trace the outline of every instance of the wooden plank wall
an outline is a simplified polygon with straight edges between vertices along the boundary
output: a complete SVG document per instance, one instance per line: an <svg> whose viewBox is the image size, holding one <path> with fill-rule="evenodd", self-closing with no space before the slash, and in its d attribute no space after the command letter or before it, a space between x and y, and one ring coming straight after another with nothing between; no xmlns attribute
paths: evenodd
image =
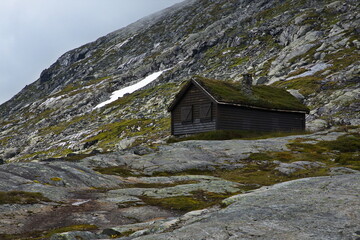
<svg viewBox="0 0 360 240"><path fill-rule="evenodd" d="M218 124L217 129L230 130L248 130L271 131L290 131L305 130L305 114L301 113L297 113L279 112L262 110L224 105L218 105Z"/></svg>
<svg viewBox="0 0 360 240"><path fill-rule="evenodd" d="M212 117L211 121L207 122L200 122L200 105L212 102L208 96L195 86L191 85L186 93L184 94L182 98L172 111L172 135L180 135L196 133L215 130L216 122L216 118L217 108L215 103L212 104ZM193 106L193 123L187 124L182 124L181 119L181 107L185 106Z"/></svg>

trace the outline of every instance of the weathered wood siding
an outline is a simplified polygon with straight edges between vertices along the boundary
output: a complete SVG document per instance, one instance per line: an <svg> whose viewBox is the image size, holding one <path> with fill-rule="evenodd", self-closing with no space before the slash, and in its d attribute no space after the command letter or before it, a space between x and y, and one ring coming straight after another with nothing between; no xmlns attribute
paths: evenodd
<svg viewBox="0 0 360 240"><path fill-rule="evenodd" d="M216 103L212 103L211 113L212 117L211 120L204 122L200 121L200 105L207 104L212 102L211 98L209 97L194 85L191 85L187 91L182 97L180 101L174 108L171 113L172 119L171 123L172 125L172 135L180 135L196 133L216 130L216 120L217 108ZM192 113L193 121L190 123L183 123L181 120L181 107L192 106Z"/></svg>
<svg viewBox="0 0 360 240"><path fill-rule="evenodd" d="M217 129L228 130L248 130L271 131L288 131L305 130L305 113L278 112L274 111L260 110L248 108L225 105L218 105L218 122Z"/></svg>

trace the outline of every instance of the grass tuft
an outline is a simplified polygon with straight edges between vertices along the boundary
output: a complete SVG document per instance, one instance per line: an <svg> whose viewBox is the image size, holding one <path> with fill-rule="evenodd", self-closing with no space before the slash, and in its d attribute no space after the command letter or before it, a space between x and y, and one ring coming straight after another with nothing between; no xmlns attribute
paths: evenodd
<svg viewBox="0 0 360 240"><path fill-rule="evenodd" d="M75 225L59 228L54 229L47 231L40 231L32 232L21 234L0 234L0 239L3 240L41 240L50 239L52 235L59 233L61 233L73 231L86 231L97 230L98 228L97 226L93 225L85 224L81 224L83 225Z"/></svg>
<svg viewBox="0 0 360 240"><path fill-rule="evenodd" d="M13 191L8 191L10 192L0 192L0 204L33 204L41 202L50 202L50 200L42 195L42 193L36 192Z"/></svg>
<svg viewBox="0 0 360 240"><path fill-rule="evenodd" d="M216 131L211 131L192 135L186 136L177 137L173 136L168 139L167 143L172 143L190 140L220 140L241 139L262 139L278 137L282 137L292 135L300 135L308 133L303 131L285 132L263 132L259 131L237 130L218 130Z"/></svg>
<svg viewBox="0 0 360 240"><path fill-rule="evenodd" d="M158 206L167 209L181 211L190 211L197 210L209 207L215 205L220 204L222 200L234 194L221 194L209 192L199 190L191 192L192 196L183 196L164 198L154 198L145 196L141 197L142 201L149 205Z"/></svg>

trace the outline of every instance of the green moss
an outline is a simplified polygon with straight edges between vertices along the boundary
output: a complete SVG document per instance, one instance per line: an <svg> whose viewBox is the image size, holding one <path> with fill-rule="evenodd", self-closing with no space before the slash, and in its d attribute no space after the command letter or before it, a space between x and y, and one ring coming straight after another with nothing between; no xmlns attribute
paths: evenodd
<svg viewBox="0 0 360 240"><path fill-rule="evenodd" d="M56 177L52 177L54 178L50 178L50 180L58 182L63 180L61 179L63 178Z"/></svg>
<svg viewBox="0 0 360 240"><path fill-rule="evenodd" d="M286 81L279 81L272 84L272 86L284 88L289 89L295 89L299 90L299 92L305 96L307 96L311 94L319 91L321 87L321 82L323 79L323 77L309 76L305 76L307 77L302 77L296 78Z"/></svg>
<svg viewBox="0 0 360 240"><path fill-rule="evenodd" d="M92 117L93 116L84 115L82 116L78 116L73 118L69 121L65 121L58 123L55 125L40 129L40 135L48 134L50 133L59 134L63 132L67 129L76 124L80 123L85 120L85 121L89 121Z"/></svg>
<svg viewBox="0 0 360 240"><path fill-rule="evenodd" d="M339 165L344 165L360 171L360 156L359 152L348 152L344 153L341 153L336 157L335 162L341 164Z"/></svg>
<svg viewBox="0 0 360 240"><path fill-rule="evenodd" d="M348 135L340 136L337 140L331 141L323 141L316 145L324 147L331 150L335 150L339 151L343 153L354 152L359 152L360 150L360 134L356 134L352 135Z"/></svg>
<svg viewBox="0 0 360 240"><path fill-rule="evenodd" d="M0 145L2 146L6 146L8 142L12 137L3 137L5 138L1 138L0 141Z"/></svg>
<svg viewBox="0 0 360 240"><path fill-rule="evenodd" d="M191 184L198 183L198 181L190 180L186 181L180 181L173 183L136 183L126 184L121 187L125 188L158 188L173 187L178 185ZM113 175L117 175L115 174L110 174ZM109 173L111 173L110 171ZM126 176L126 173L125 174Z"/></svg>
<svg viewBox="0 0 360 240"><path fill-rule="evenodd" d="M95 136L88 139L84 142L99 141L98 146L104 149L111 149L121 140L120 137L122 136L131 137L140 136L145 139L139 139L138 142L133 143L133 147L137 145L144 141L148 140L150 137L156 139L160 137L165 132L169 132L170 126L170 119L166 118L162 119L135 119L123 120L119 122L112 123L103 125L98 129L94 132L101 132Z"/></svg>
<svg viewBox="0 0 360 240"><path fill-rule="evenodd" d="M175 136L170 137L167 141L169 143L191 140L220 140L241 139L263 139L276 137L280 137L292 135L297 135L306 134L306 132L270 132L255 131L241 130L217 130L215 131L211 131L197 134L189 135L191 136L173 137Z"/></svg>
<svg viewBox="0 0 360 240"><path fill-rule="evenodd" d="M232 59L232 63L229 67L229 68L233 68L238 66L241 65L242 65L249 61L249 57L245 56L247 57L241 57Z"/></svg>
<svg viewBox="0 0 360 240"><path fill-rule="evenodd" d="M251 153L249 157L238 162L245 164L245 167L233 170L227 170L217 169L213 171L200 171L196 169L186 171L178 173L171 173L171 175L209 175L244 184L243 191L261 186L272 185L276 183L307 177L323 176L328 175L331 167L343 166L358 170L360 170L359 152L360 152L360 134L349 134L340 137L332 141L319 141L314 144L305 142L312 139L299 138L288 144L289 151ZM295 172L288 176L282 174L274 169L279 165L272 162L276 160L289 163L299 161L320 162L326 164L318 168L310 168ZM165 176L170 173L159 173L154 175Z"/></svg>
<svg viewBox="0 0 360 240"><path fill-rule="evenodd" d="M97 168L93 169L96 171L103 174L114 175L125 177L136 176L138 175L134 174L132 170L125 166L115 166L115 167Z"/></svg>
<svg viewBox="0 0 360 240"><path fill-rule="evenodd" d="M111 238L113 239L116 238L128 237L129 236L135 232L135 230L130 230L122 232L121 233L117 231L110 229L105 229L103 232L103 234L107 235Z"/></svg>
<svg viewBox="0 0 360 240"><path fill-rule="evenodd" d="M182 211L191 211L206 208L215 205L220 204L222 200L230 196L236 194L222 194L207 192L199 190L200 191L195 191L191 192L192 196L181 196L165 198L155 198L143 196L141 198L147 205L151 205L173 210Z"/></svg>
<svg viewBox="0 0 360 240"><path fill-rule="evenodd" d="M340 71L344 69L350 65L355 63L360 60L358 59L360 58L359 51L355 48L357 47L353 47L349 48L345 48L335 52L335 53L330 54L326 55L324 59L333 65L327 69L333 72L331 73Z"/></svg>
<svg viewBox="0 0 360 240"><path fill-rule="evenodd" d="M265 108L274 109L294 110L303 111L308 111L307 107L289 93L283 89L278 88L269 86L262 85L252 86L253 95L241 94L242 90L240 84L235 82L229 81L223 81L208 79L201 77L195 77L194 79L200 84L215 97L218 101L223 102L232 103Z"/></svg>
<svg viewBox="0 0 360 240"><path fill-rule="evenodd" d="M54 229L47 231L40 231L32 232L21 234L0 234L0 239L5 240L31 240L29 239L36 240L41 240L50 239L51 236L55 234L60 233L74 231L87 231L96 230L99 228L98 227L94 225L83 224L81 225L74 225L60 228Z"/></svg>
<svg viewBox="0 0 360 240"><path fill-rule="evenodd" d="M41 193L35 192L14 191L8 191L10 192L0 192L0 204L33 204L41 202L49 202L50 200L42 195Z"/></svg>
<svg viewBox="0 0 360 240"><path fill-rule="evenodd" d="M304 68L299 68L301 69L298 69L289 73L287 77L287 78L299 75L303 73L308 71L308 70Z"/></svg>
<svg viewBox="0 0 360 240"><path fill-rule="evenodd" d="M90 157L96 155L94 154L73 154L71 151L68 155L67 153L67 156L61 158L67 161L79 161L87 157Z"/></svg>

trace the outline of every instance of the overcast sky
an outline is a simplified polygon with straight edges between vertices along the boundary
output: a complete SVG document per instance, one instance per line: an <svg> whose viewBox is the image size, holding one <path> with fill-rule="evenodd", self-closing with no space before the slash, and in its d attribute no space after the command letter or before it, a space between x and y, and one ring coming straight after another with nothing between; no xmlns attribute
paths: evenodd
<svg viewBox="0 0 360 240"><path fill-rule="evenodd" d="M64 53L70 50L92 41L115 30L119 29L143 17L184 0L0 0L0 104L8 100L24 87L38 79L42 70L49 67L53 63Z"/></svg>

